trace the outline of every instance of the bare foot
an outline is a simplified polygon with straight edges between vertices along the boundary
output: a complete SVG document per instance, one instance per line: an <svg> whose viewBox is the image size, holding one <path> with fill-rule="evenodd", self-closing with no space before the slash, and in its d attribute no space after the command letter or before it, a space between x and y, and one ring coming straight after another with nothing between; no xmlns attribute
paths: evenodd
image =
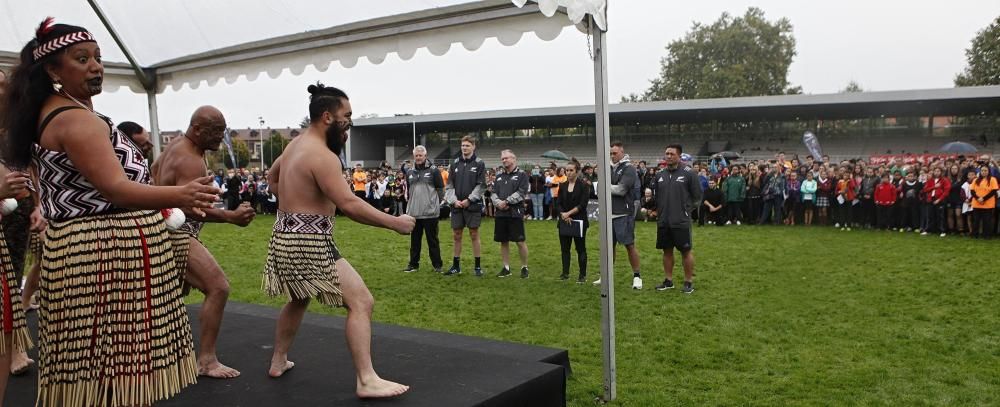
<svg viewBox="0 0 1000 407"><path fill-rule="evenodd" d="M286 372L294 367L295 363L287 360L282 363L278 363L272 362L268 373L272 378L277 378L282 376Z"/></svg>
<svg viewBox="0 0 1000 407"><path fill-rule="evenodd" d="M32 365L36 362L28 357L26 352L17 352L12 356L10 369L11 375L20 375L26 373Z"/></svg>
<svg viewBox="0 0 1000 407"><path fill-rule="evenodd" d="M359 378L357 382L356 393L359 398L382 398L399 396L407 391L410 387L405 385L386 380L377 377L366 384L362 384Z"/></svg>
<svg viewBox="0 0 1000 407"><path fill-rule="evenodd" d="M241 373L237 370L222 364L216 360L216 361L209 363L203 365L199 364L198 372L199 376L204 376L219 379L226 379L238 377Z"/></svg>

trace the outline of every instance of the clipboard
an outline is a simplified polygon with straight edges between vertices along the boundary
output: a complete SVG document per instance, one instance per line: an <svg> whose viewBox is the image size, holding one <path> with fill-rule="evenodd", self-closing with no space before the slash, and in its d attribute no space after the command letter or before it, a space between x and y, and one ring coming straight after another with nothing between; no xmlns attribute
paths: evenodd
<svg viewBox="0 0 1000 407"><path fill-rule="evenodd" d="M576 220L574 219L567 223L561 220L558 221L558 225L559 235L563 236L580 238L584 236L584 222L581 220Z"/></svg>

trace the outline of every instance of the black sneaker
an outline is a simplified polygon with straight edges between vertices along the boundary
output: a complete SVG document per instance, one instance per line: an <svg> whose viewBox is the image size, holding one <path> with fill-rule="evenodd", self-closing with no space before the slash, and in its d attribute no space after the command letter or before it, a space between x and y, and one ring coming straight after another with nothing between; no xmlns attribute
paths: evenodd
<svg viewBox="0 0 1000 407"><path fill-rule="evenodd" d="M501 270L497 275L497 277L501 278L508 277L512 274L509 268L505 267L501 269Z"/></svg>
<svg viewBox="0 0 1000 407"><path fill-rule="evenodd" d="M673 280L665 279L662 284L656 286L655 289L658 291L663 291L668 289L672 289L675 287L672 281Z"/></svg>
<svg viewBox="0 0 1000 407"><path fill-rule="evenodd" d="M403 272L408 273L418 271L418 266L411 265L407 265L405 269L403 269Z"/></svg>
<svg viewBox="0 0 1000 407"><path fill-rule="evenodd" d="M684 282L683 288L682 289L682 293L689 294L693 293L694 292L693 283L691 282Z"/></svg>
<svg viewBox="0 0 1000 407"><path fill-rule="evenodd" d="M475 267L474 269L474 273L476 277L482 277L483 275L482 268L480 267Z"/></svg>
<svg viewBox="0 0 1000 407"><path fill-rule="evenodd" d="M437 273L442 273L442 267L440 266L436 267L434 267L434 272Z"/></svg>
<svg viewBox="0 0 1000 407"><path fill-rule="evenodd" d="M564 281L569 279L569 277L568 273L562 273L559 278L560 280Z"/></svg>
<svg viewBox="0 0 1000 407"><path fill-rule="evenodd" d="M520 276L523 279L525 279L529 277L529 271L527 266L523 266L521 269Z"/></svg>
<svg viewBox="0 0 1000 407"><path fill-rule="evenodd" d="M586 279L586 275L580 275L577 280L577 284L584 284Z"/></svg>
<svg viewBox="0 0 1000 407"><path fill-rule="evenodd" d="M448 271L443 274L445 276L450 276L457 275L461 273L460 267L456 266L452 266Z"/></svg>

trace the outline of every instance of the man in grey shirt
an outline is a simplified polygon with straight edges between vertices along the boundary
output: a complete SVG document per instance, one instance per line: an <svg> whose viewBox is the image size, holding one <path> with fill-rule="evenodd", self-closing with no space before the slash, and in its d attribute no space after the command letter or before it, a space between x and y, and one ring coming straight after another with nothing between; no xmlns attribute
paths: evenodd
<svg viewBox="0 0 1000 407"><path fill-rule="evenodd" d="M633 273L632 289L642 289L639 253L634 243L635 213L634 204L636 187L640 183L638 175L624 151L622 143L616 141L611 144L610 156L612 165L609 174L612 199L612 217L613 245L621 244L625 246ZM598 279L593 283L598 286L602 281Z"/></svg>
<svg viewBox="0 0 1000 407"><path fill-rule="evenodd" d="M406 213L416 219L416 223L410 239L410 257L408 265L403 271L408 272L418 271L422 240L422 234L426 233L426 238L432 266L436 272L440 273L443 265L440 253L438 234L438 220L440 213L440 201L443 194L444 183L440 171L427 161L427 150L422 144L413 148L414 166L406 169L406 178L408 195L407 200L408 204Z"/></svg>

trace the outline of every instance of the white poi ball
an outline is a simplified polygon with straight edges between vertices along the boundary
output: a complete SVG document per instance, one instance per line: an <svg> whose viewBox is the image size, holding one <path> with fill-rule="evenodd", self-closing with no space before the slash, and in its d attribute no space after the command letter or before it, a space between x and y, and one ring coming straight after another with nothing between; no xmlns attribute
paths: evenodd
<svg viewBox="0 0 1000 407"><path fill-rule="evenodd" d="M185 214L178 208L171 209L165 210L163 212L167 228L170 230L177 230L185 222L186 218Z"/></svg>
<svg viewBox="0 0 1000 407"><path fill-rule="evenodd" d="M8 215L17 209L18 205L18 201L12 198L8 198L3 200L2 205L0 205L0 214L4 215Z"/></svg>

